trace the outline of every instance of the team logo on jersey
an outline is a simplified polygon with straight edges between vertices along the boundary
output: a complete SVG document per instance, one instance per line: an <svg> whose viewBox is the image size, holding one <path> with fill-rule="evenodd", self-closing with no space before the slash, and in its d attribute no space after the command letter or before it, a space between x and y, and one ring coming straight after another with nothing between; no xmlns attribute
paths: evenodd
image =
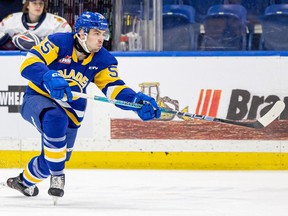
<svg viewBox="0 0 288 216"><path fill-rule="evenodd" d="M69 56L67 55L66 57L59 60L58 62L64 64L71 64L71 56Z"/></svg>

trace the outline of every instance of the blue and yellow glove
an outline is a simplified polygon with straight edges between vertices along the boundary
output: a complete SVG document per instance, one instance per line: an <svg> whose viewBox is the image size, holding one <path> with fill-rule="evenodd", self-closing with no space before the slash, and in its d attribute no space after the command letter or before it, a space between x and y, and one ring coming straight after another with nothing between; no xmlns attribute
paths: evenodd
<svg viewBox="0 0 288 216"><path fill-rule="evenodd" d="M49 70L44 74L43 79L44 85L51 97L59 100L63 99L64 95L68 98L67 99L68 102L72 102L73 94L72 96L71 90L67 81L62 77L58 71L54 70Z"/></svg>
<svg viewBox="0 0 288 216"><path fill-rule="evenodd" d="M151 120L155 118L159 118L161 114L161 110L159 108L157 103L154 98L151 97L142 93L143 92L138 92L135 96L133 102L136 103L143 104L143 106L139 109L136 110L137 113L140 118L144 121L146 121Z"/></svg>

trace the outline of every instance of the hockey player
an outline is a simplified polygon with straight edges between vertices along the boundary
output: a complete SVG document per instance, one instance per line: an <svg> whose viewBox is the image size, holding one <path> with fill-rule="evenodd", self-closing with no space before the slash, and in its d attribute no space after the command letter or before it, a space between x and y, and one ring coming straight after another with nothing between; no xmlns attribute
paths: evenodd
<svg viewBox="0 0 288 216"><path fill-rule="evenodd" d="M1 22L0 27L0 49L5 50L3 49L9 50L13 49L28 50L34 45L36 45L47 36L54 33L59 32L71 32L72 30L70 26L66 20L61 17L47 12L47 2L43 0L26 0L23 6L22 12L14 13L9 15ZM35 36L30 38L30 35Z"/></svg>
<svg viewBox="0 0 288 216"><path fill-rule="evenodd" d="M143 104L142 108L138 109L134 108L120 107L119 108L131 110L135 111L141 119L145 121L160 117L161 112L155 100L152 98L140 92L137 93L126 85L119 75L117 67L117 60L102 46L104 39L109 40L109 33L107 21L102 14L91 12L85 12L78 17L75 23L75 33L58 33L50 35L46 38L38 45L33 47L27 55L21 66L21 75L25 78L29 80L28 86L24 97L21 112L22 117L35 126L42 136L42 150L40 155L31 159L27 166L19 176L7 179L7 185L17 190L27 196L36 196L39 191L36 184L42 181L50 176L50 187L47 194L56 197L62 197L64 194L65 174L64 176L65 162L69 160L71 155L78 129L81 125L84 116L86 105L86 99L73 97L71 91L81 92L86 93L86 89L89 83L94 83L105 95L108 99L116 99Z"/></svg>

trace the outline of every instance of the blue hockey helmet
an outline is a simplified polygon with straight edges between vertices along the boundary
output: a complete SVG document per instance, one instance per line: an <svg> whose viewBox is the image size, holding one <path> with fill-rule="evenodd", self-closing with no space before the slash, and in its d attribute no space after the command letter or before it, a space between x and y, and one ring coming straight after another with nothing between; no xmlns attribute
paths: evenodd
<svg viewBox="0 0 288 216"><path fill-rule="evenodd" d="M83 12L77 19L74 26L75 32L78 33L82 28L86 34L88 34L90 29L96 29L106 31L104 38L105 40L109 40L110 33L109 32L108 23L106 19L102 14L95 12L90 12L86 11L88 12Z"/></svg>

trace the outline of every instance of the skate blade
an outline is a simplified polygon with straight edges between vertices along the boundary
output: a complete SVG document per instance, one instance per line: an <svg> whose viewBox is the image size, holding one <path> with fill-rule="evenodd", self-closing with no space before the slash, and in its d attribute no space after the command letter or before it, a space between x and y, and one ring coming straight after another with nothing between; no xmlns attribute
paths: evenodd
<svg viewBox="0 0 288 216"><path fill-rule="evenodd" d="M60 198L56 196L52 196L53 205L56 206L58 203L58 198Z"/></svg>

